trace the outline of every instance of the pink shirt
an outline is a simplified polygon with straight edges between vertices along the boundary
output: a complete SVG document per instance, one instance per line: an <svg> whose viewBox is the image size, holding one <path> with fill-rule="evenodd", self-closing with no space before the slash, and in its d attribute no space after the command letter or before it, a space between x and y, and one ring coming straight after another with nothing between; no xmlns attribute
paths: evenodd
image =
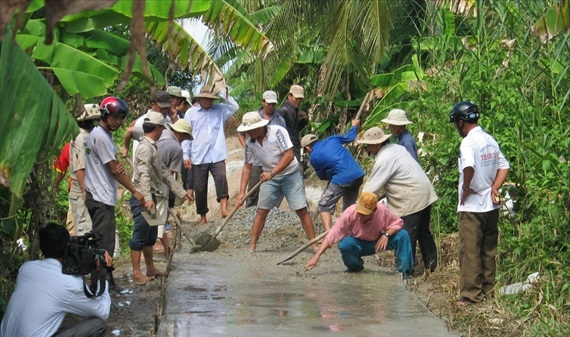
<svg viewBox="0 0 570 337"><path fill-rule="evenodd" d="M373 217L366 222L362 222L360 217L355 209L356 205L352 205L345 210L327 235L326 238L330 247L345 237L350 236L367 241L374 241L378 240L381 234L389 229L394 229L399 231L403 226L403 220L385 207L382 203L378 202L376 211L374 213Z"/></svg>

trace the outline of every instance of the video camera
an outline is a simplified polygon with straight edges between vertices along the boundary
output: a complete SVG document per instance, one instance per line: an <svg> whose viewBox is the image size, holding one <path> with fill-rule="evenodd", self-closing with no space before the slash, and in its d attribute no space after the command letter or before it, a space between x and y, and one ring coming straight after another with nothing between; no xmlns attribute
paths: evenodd
<svg viewBox="0 0 570 337"><path fill-rule="evenodd" d="M71 237L65 251L62 271L64 274L80 276L90 274L96 267L96 262L99 261L101 267L104 267L106 263L105 258L105 250L99 248L101 240L99 236L92 232L89 232L83 236L77 236Z"/></svg>
<svg viewBox="0 0 570 337"><path fill-rule="evenodd" d="M84 282L84 292L87 297L91 298L100 296L105 292L106 284L106 274L105 269L106 267L105 250L99 248L101 239L98 235L92 232L89 232L83 236L79 236L71 237L69 242L66 247L64 257L62 272L63 274L81 276L91 274L91 285L89 286ZM96 265L99 260L99 266Z"/></svg>

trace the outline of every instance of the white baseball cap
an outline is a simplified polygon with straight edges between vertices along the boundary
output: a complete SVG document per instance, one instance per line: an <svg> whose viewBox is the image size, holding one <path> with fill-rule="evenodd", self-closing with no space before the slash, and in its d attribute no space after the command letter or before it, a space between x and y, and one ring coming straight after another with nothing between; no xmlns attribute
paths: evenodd
<svg viewBox="0 0 570 337"><path fill-rule="evenodd" d="M265 91L263 94L263 100L265 100L265 102L271 104L276 103L274 104L278 103L278 97L276 92L272 91Z"/></svg>

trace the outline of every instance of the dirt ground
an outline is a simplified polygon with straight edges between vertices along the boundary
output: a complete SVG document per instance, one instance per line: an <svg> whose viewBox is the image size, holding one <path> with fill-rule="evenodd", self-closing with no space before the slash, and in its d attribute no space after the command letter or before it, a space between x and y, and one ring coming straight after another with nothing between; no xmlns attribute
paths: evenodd
<svg viewBox="0 0 570 337"><path fill-rule="evenodd" d="M125 289L120 293L112 294L112 308L107 324L106 336L153 336L159 325L164 301L163 293L168 281L168 277L156 279L144 285L134 285L130 280L131 268L129 256L121 256L115 260L117 283ZM446 237L439 244L441 260L440 267L432 274L425 274L421 263L416 265L415 272L416 285L411 288L429 309L447 322L449 327L457 328L456 321L464 319L466 315L483 312L485 308L458 309L452 305L457 293L458 277L458 268L454 254L456 241L454 237ZM294 213L289 210L285 201L279 211L272 210L275 220L280 226L272 226L269 220L258 242L258 251L275 255L273 260L278 261L285 256L283 251L291 251L306 242L306 237ZM214 252L199 254L212 254L218 258L222 256L240 263L249 263L247 248L249 243L252 214L252 209L242 209L237 211L223 231L218 237L222 243ZM194 238L200 233L206 231L212 233L221 222L218 204L215 200L215 196L211 195L209 199L210 212L207 225L198 225L199 218L195 213L194 205L184 205L177 210L183 221L184 230ZM227 140L229 157L227 161L230 199L230 211L234 207L233 203L238 192L243 158L243 152L237 138L233 137ZM171 262L165 258L159 245L155 246L155 263L160 270L175 268L177 263L191 263L191 260L179 261L176 256L187 255L180 253L189 249L189 243L179 229L173 228L170 234L172 244L177 246ZM315 193L317 199L325 184L310 176L305 182L311 211L315 210ZM330 250L324 255L317 267L338 270L343 267L337 251ZM394 256L392 252L384 252L373 259L381 266L370 266L370 268L384 268L393 269ZM307 250L295 258L297 263L308 260L312 254ZM323 231L317 216L315 216L315 231L317 235ZM270 263L265 268L283 268L274 263Z"/></svg>

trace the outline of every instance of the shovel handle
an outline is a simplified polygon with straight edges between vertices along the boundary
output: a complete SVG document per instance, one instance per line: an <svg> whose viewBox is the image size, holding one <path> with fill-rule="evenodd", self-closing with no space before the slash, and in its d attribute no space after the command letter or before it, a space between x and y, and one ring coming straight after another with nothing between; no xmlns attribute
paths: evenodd
<svg viewBox="0 0 570 337"><path fill-rule="evenodd" d="M214 234L212 238L212 240L217 237L217 236L223 229L224 228L235 213L240 207L235 207L230 213L223 221ZM263 182L259 181L255 186L248 191L244 197L244 201L246 199L258 190L260 186Z"/></svg>
<svg viewBox="0 0 570 337"><path fill-rule="evenodd" d="M299 248L287 257L276 264L278 264L278 265L291 259L296 256L308 247L324 238L327 234L328 234L329 230L327 230L308 242L304 245Z"/></svg>

